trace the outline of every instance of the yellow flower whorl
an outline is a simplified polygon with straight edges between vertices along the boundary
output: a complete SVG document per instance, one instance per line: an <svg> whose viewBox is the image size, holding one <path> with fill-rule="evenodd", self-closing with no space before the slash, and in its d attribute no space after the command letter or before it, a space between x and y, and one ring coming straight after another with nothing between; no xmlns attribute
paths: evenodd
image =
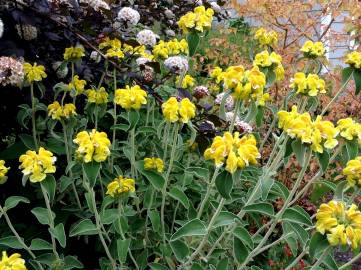
<svg viewBox="0 0 361 270"><path fill-rule="evenodd" d="M188 123L191 119L195 117L196 109L195 105L187 98L182 99L179 103L175 97L172 97L162 104L162 111L164 116L166 120L172 123L179 121L183 123Z"/></svg>
<svg viewBox="0 0 361 270"><path fill-rule="evenodd" d="M147 92L142 89L141 89L139 85L136 85L131 87L127 85L125 89L118 89L115 91L115 95L114 100L116 104L127 110L132 109L138 110L140 109L142 105L147 104Z"/></svg>
<svg viewBox="0 0 361 270"><path fill-rule="evenodd" d="M131 178L125 178L122 176L120 176L116 178L111 182L107 185L107 190L106 194L112 196L110 197L115 197L124 193L133 192L135 192L135 180Z"/></svg>

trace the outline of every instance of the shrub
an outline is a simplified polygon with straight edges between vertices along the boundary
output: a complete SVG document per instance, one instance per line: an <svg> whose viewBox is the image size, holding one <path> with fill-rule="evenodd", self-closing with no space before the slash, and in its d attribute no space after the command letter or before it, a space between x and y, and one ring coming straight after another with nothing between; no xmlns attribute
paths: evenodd
<svg viewBox="0 0 361 270"><path fill-rule="evenodd" d="M62 61L57 62L53 72L35 61L0 57L1 84L18 87L29 96L30 103L20 105L17 119L27 133L16 134L15 142L0 153L0 184L12 191L0 203L1 233L0 246L3 250L0 269L264 269L279 267L290 269L308 267L312 269L345 269L360 257L361 231L361 213L354 201L358 197L361 174L361 159L358 155L361 132L361 124L349 117L334 122L324 119L330 107L341 95L351 81L355 84L355 96L361 91L361 52L350 52L346 58L347 67L342 70L342 84L330 101L321 107L318 99L329 90L319 68L325 50L322 43L306 42L299 52L304 61L316 64L293 73L288 93L281 102L273 102L269 88L284 81L285 70L277 50L278 33L261 28L254 32L252 51L257 52L245 65L213 66L208 74L192 67L201 42L211 28L215 10L204 6L198 6L177 19L181 34L176 38L161 40L149 29L136 31L139 21L144 19L138 11L124 6L117 16L123 35L108 35L99 38L97 46L91 45L92 51L78 44L63 49ZM300 201L310 188L319 185L326 187L331 195L312 216ZM352 250L356 255L348 262L343 264L334 258L335 247ZM290 164L295 164L296 179L288 187L279 181ZM102 1L89 2L91 8L101 15L111 11L109 3ZM325 177L335 161L343 168L336 178L346 178L335 182ZM44 96L50 78L55 78L54 72L63 80L54 82L51 100ZM93 60L94 73L85 80L88 58ZM279 249L284 251L279 261L275 261ZM57 5L63 1L49 1Z"/></svg>

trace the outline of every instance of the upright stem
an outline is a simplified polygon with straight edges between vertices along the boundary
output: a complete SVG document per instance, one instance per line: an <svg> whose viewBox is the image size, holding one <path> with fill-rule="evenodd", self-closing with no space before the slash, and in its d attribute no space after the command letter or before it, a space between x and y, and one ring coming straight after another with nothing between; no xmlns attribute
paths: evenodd
<svg viewBox="0 0 361 270"><path fill-rule="evenodd" d="M0 204L0 212L5 218L5 220L8 226L18 241L29 254L30 255L32 259L36 259L36 257L34 253L31 250L25 243L16 230L13 225L9 217L6 212L2 207ZM42 270L44 269L40 263L36 261L37 264L40 269Z"/></svg>
<svg viewBox="0 0 361 270"><path fill-rule="evenodd" d="M234 126L236 118L237 118L240 105L240 101L238 100L236 100L236 105L234 111L234 112L229 128L229 132L232 133L234 129Z"/></svg>
<svg viewBox="0 0 361 270"><path fill-rule="evenodd" d="M216 178L218 174L219 170L220 167L216 166L214 172L213 176L209 184L208 185L206 193L204 198L201 203L197 214L197 218L199 218L201 217L205 206L209 198L212 188L214 185Z"/></svg>
<svg viewBox="0 0 361 270"><path fill-rule="evenodd" d="M34 86L32 82L30 85L31 94L32 110L32 132L34 143L36 150L38 150L38 143L36 127L36 120L35 116L36 112L35 104L34 89L33 90Z"/></svg>
<svg viewBox="0 0 361 270"><path fill-rule="evenodd" d="M54 230L54 217L52 213L49 199L46 191L42 184L41 187L41 188L45 202L47 210L49 222L50 223L49 225L50 229ZM53 235L51 233L51 239L52 243L53 251L54 254L57 259L60 259L56 249L56 241Z"/></svg>
<svg viewBox="0 0 361 270"><path fill-rule="evenodd" d="M328 254L330 248L331 248L330 246L326 248L318 259L317 259L316 263L312 266L310 270L318 269L318 267L323 261Z"/></svg>
<svg viewBox="0 0 361 270"><path fill-rule="evenodd" d="M178 133L179 125L180 124L176 123L174 129L171 152L170 159L165 179L165 183L161 192L162 192L162 196L161 213L161 222L162 228L163 244L167 243L166 242L165 229L165 222L164 213L165 207L166 195L167 187L169 183L169 179L170 175L172 169L175 156L175 153L177 146Z"/></svg>
<svg viewBox="0 0 361 270"><path fill-rule="evenodd" d="M163 157L164 162L167 156L168 141L170 125L170 122L167 121L166 125L164 129L163 146L163 151L164 149L163 156Z"/></svg>
<svg viewBox="0 0 361 270"><path fill-rule="evenodd" d="M90 186L88 182L85 177L83 177L84 183L83 183L85 188L90 195L91 195L91 199L92 207L94 211L94 213L98 235L106 254L108 258L111 263L112 267L113 270L116 270L116 263L111 254L108 248L108 246L103 236L101 219L97 209L95 198L95 194L94 190ZM109 239L109 237L106 233L106 231L103 233L105 233L108 239Z"/></svg>
<svg viewBox="0 0 361 270"><path fill-rule="evenodd" d="M68 138L66 129L66 125L62 120L63 132L64 140L66 153L68 165L71 161L71 152ZM69 175L71 179L72 179L71 184L76 201L79 208L80 209L82 209L81 203L79 197L75 184L73 180L73 173L71 168L69 171Z"/></svg>
<svg viewBox="0 0 361 270"><path fill-rule="evenodd" d="M130 257L137 270L139 270L140 269L137 263L137 262L134 257L130 248L129 247L128 252ZM119 217L120 217L125 214L123 212L122 202L119 198L118 203L118 213ZM123 232L120 223L119 225L120 235L122 240L125 240L126 238Z"/></svg>
<svg viewBox="0 0 361 270"><path fill-rule="evenodd" d="M134 179L136 178L135 161L136 163L135 157L136 153L135 146L135 126L130 132L131 150L131 170L132 178Z"/></svg>
<svg viewBox="0 0 361 270"><path fill-rule="evenodd" d="M303 250L292 262L292 263L287 266L285 270L291 270L303 257L307 254L307 250Z"/></svg>
<svg viewBox="0 0 361 270"><path fill-rule="evenodd" d="M205 236L203 238L197 249L196 249L187 261L187 262L183 264L178 268L179 270L184 269L186 269L187 266L191 264L196 257L202 250L205 245L208 241L209 236L212 230L212 228L216 219L224 206L225 200L226 199L222 198L216 210L216 211L211 219L207 228L207 232Z"/></svg>
<svg viewBox="0 0 361 270"><path fill-rule="evenodd" d="M113 81L114 87L114 93L113 102L114 118L113 125L115 126L117 123L117 109L115 99L115 94L117 87L117 81L116 68L114 68L113 75L114 83ZM115 151L115 144L116 134L116 130L114 127L112 135L112 150ZM114 155L111 155L110 160L110 171L113 172L113 169Z"/></svg>
<svg viewBox="0 0 361 270"><path fill-rule="evenodd" d="M323 116L327 111L331 105L331 104L337 100L339 96L345 88L350 80L353 76L353 71L348 78L340 88L339 90L334 96L329 103L325 106L320 115Z"/></svg>
<svg viewBox="0 0 361 270"><path fill-rule="evenodd" d="M273 231L284 212L289 206L288 205L297 191L300 184L308 167L309 164L308 164L312 156L312 152L310 151L309 151L305 160L305 162L299 175L294 185L294 186L285 202L281 210L277 213L271 226L263 238L257 246L256 248L251 251L241 266L240 269L244 269L249 262L257 252L261 249L268 239L273 232Z"/></svg>

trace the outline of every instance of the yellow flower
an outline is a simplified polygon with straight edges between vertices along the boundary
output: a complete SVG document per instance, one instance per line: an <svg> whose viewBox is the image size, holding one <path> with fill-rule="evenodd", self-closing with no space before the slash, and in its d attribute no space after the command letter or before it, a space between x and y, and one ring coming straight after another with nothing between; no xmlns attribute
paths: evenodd
<svg viewBox="0 0 361 270"><path fill-rule="evenodd" d="M179 121L183 122L181 123L186 123L195 116L196 108L194 104L187 98L182 99L179 103L175 97L172 97L162 104L162 111L164 116L166 120L172 123Z"/></svg>
<svg viewBox="0 0 361 270"><path fill-rule="evenodd" d="M115 197L118 195L123 194L121 193L135 192L135 180L130 178L125 178L122 176L116 177L113 181L108 184L106 194L112 196L110 197Z"/></svg>
<svg viewBox="0 0 361 270"><path fill-rule="evenodd" d="M84 91L85 85L87 84L85 80L81 80L78 75L75 75L72 80L68 85L68 88L70 91L73 90L75 91L75 96L82 94Z"/></svg>
<svg viewBox="0 0 361 270"><path fill-rule="evenodd" d="M186 40L184 39L180 40L174 39L167 42L160 40L154 47L152 52L155 58L162 58L164 59L169 57L170 56L175 56L181 54L187 54L188 52L188 44Z"/></svg>
<svg viewBox="0 0 361 270"><path fill-rule="evenodd" d="M4 160L0 160L0 184L4 184L6 182L7 178L6 173L7 175L7 173L10 168L11 167L7 167L5 166L5 162Z"/></svg>
<svg viewBox="0 0 361 270"><path fill-rule="evenodd" d="M312 121L310 114L307 112L301 114L297 112L297 107L293 106L291 112L283 111L278 111L279 121L279 128L283 129L290 137L298 139L303 143L310 144L312 150L316 152L323 153L323 148L332 149L339 143L336 139L339 132L339 130L334 126L332 122L328 121L324 121L321 116L317 116L315 121Z"/></svg>
<svg viewBox="0 0 361 270"><path fill-rule="evenodd" d="M325 51L325 49L322 42L315 42L315 43L309 40L310 41L306 41L300 50L300 51L304 53L305 56L313 58L314 57L319 57L324 55Z"/></svg>
<svg viewBox="0 0 361 270"><path fill-rule="evenodd" d="M309 74L308 73L307 78L305 73L301 72L297 72L291 80L291 82L290 87L296 90L297 92L295 93L303 94L311 96L317 96L318 93L326 93L325 86L325 82L323 79L319 78L317 74Z"/></svg>
<svg viewBox="0 0 361 270"><path fill-rule="evenodd" d="M130 87L127 85L125 89L118 89L115 91L115 95L114 99L115 103L119 105L123 108L127 110L132 109L138 110L140 109L142 105L147 104L147 92L142 89L141 89L139 85L137 85Z"/></svg>
<svg viewBox="0 0 361 270"><path fill-rule="evenodd" d="M86 163L88 163L93 160L97 162L101 162L105 161L110 154L110 147L111 143L107 136L106 132L99 132L94 129L93 128L92 132L83 131L78 133L73 141L74 143L78 145L76 152L77 157Z"/></svg>
<svg viewBox="0 0 361 270"><path fill-rule="evenodd" d="M195 79L191 76L187 74L188 75L185 75L182 81L182 83L181 87L185 89L192 87L195 85ZM179 84L180 78L179 76L176 81L176 84Z"/></svg>
<svg viewBox="0 0 361 270"><path fill-rule="evenodd" d="M2 253L2 258L0 262L0 269L3 270L27 270L26 266L25 265L25 260L21 258L21 255L17 253L12 254L9 258L5 250Z"/></svg>
<svg viewBox="0 0 361 270"><path fill-rule="evenodd" d="M121 41L118 39L117 38L111 39L108 37L106 37L99 45L99 49L110 48L116 49L120 49L122 44L121 45Z"/></svg>
<svg viewBox="0 0 361 270"><path fill-rule="evenodd" d="M84 55L85 57L84 48L80 46L76 46L78 47L72 47L66 48L63 56L64 58L64 60L71 61L75 61L81 59Z"/></svg>
<svg viewBox="0 0 361 270"><path fill-rule="evenodd" d="M344 118L346 119L341 119L336 123L338 124L337 128L340 132L341 137L345 138L346 140L350 140L357 139L360 145L361 143L361 124L360 124L356 122L351 118Z"/></svg>
<svg viewBox="0 0 361 270"><path fill-rule="evenodd" d="M205 8L204 6L199 6L195 8L193 12L189 12L181 17L179 21L178 22L178 26L182 29L185 34L193 29L196 31L201 32L202 32L211 28L211 26L213 18L214 11L210 8L206 9Z"/></svg>
<svg viewBox="0 0 361 270"><path fill-rule="evenodd" d="M361 52L360 52L355 51L348 54L347 54L345 63L349 64L349 65L354 67L355 68L360 69L361 67Z"/></svg>
<svg viewBox="0 0 361 270"><path fill-rule="evenodd" d="M347 210L344 202L336 201L333 200L326 204L322 204L317 212L316 217L317 220L316 225L316 230L322 234L327 234L327 238L331 246L340 245L348 245L355 249L361 244L361 213L358 209L356 205L352 204Z"/></svg>
<svg viewBox="0 0 361 270"><path fill-rule="evenodd" d="M263 28L259 28L256 32L254 38L258 41L261 46L268 46L277 45L278 40L278 36L276 32L272 30L267 32L267 30Z"/></svg>
<svg viewBox="0 0 361 270"><path fill-rule="evenodd" d="M224 74L221 68L219 67L215 67L212 71L210 75L211 78L215 79L216 83L220 83L223 79L223 76Z"/></svg>
<svg viewBox="0 0 361 270"><path fill-rule="evenodd" d="M282 80L284 77L284 69L282 65L282 57L278 54L274 52L273 51L270 55L267 50L265 50L260 53L256 54L253 64L254 66L263 67L271 67L274 72L275 72L277 81Z"/></svg>
<svg viewBox="0 0 361 270"><path fill-rule="evenodd" d="M100 89L99 90L91 89L86 91L86 94L88 98L88 102L91 103L96 103L97 105L102 104L104 104L108 102L108 94L105 89L104 87L100 87Z"/></svg>
<svg viewBox="0 0 361 270"><path fill-rule="evenodd" d="M30 65L32 64L26 62L26 63L23 64L23 68L25 76L25 78L29 83L33 83L35 81L42 81L42 79L47 77L47 75L45 72L45 67L41 65L37 65L37 63L34 63L34 65Z"/></svg>
<svg viewBox="0 0 361 270"><path fill-rule="evenodd" d="M164 164L163 160L159 158L152 157L150 158L145 158L144 161L144 169L149 170L156 170L160 173L162 173L164 170Z"/></svg>
<svg viewBox="0 0 361 270"><path fill-rule="evenodd" d="M344 168L342 172L347 178L348 184L349 186L353 186L356 184L360 186L361 186L361 156L359 156L352 160L350 160L348 161L345 168Z"/></svg>
<svg viewBox="0 0 361 270"><path fill-rule="evenodd" d="M66 104L62 107L59 103L58 101L54 101L52 104L48 105L48 115L52 117L52 119L57 120L61 120L62 117L69 118L69 117L77 114L76 112L76 108L74 104Z"/></svg>
<svg viewBox="0 0 361 270"><path fill-rule="evenodd" d="M262 100L267 96L264 96L263 90L266 84L266 78L264 74L259 70L258 66L254 66L251 70L245 70L243 66L232 66L227 68L226 72L222 72L222 79L224 83L225 88L232 91L232 95L235 99L248 101L250 99L262 104Z"/></svg>
<svg viewBox="0 0 361 270"><path fill-rule="evenodd" d="M53 153L47 150L40 146L38 153L34 151L29 150L24 154L20 156L19 161L21 164L19 168L22 169L22 173L26 176L30 175L30 181L34 183L43 181L46 177L46 173L53 173L57 170L54 164L57 158L53 156Z"/></svg>
<svg viewBox="0 0 361 270"><path fill-rule="evenodd" d="M226 161L226 170L233 174L238 168L242 169L247 166L257 164L257 158L260 158L260 154L256 145L256 138L252 135L247 135L239 138L239 132L235 132L233 135L229 132L225 132L223 137L217 136L213 139L213 143L209 148L205 150L204 155L205 159L209 159L214 160L216 166L219 167L223 165Z"/></svg>

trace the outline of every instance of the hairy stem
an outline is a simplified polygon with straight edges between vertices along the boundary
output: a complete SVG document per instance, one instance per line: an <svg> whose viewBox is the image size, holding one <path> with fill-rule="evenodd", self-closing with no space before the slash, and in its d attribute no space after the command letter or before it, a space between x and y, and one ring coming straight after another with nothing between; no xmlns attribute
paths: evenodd
<svg viewBox="0 0 361 270"><path fill-rule="evenodd" d="M30 85L31 94L32 112L32 132L34 143L36 149L34 150L38 150L39 145L37 137L36 122L36 111L35 104L34 89L34 85L32 82Z"/></svg>

